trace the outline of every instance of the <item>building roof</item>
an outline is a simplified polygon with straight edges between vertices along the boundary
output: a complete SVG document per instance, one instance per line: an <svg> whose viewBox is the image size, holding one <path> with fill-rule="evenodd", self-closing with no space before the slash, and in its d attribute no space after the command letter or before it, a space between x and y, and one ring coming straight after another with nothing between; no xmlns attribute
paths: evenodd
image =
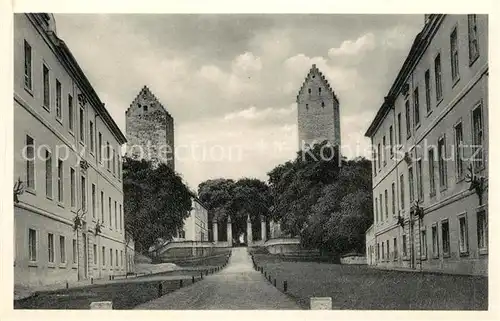
<svg viewBox="0 0 500 321"><path fill-rule="evenodd" d="M149 88L148 86L144 85L143 87L136 96L130 105L126 112L126 115L130 109L131 108L136 104L140 97L140 96L145 95L149 97L147 98L158 104L167 115L171 118L173 118L171 115L159 100L152 92Z"/></svg>
<svg viewBox="0 0 500 321"><path fill-rule="evenodd" d="M122 144L126 143L127 139L107 110L104 103L100 99L93 87L71 52L65 42L56 35L55 30L51 28L47 29L47 20L52 18L45 13L38 14L32 13L27 15L32 18L32 21L40 25L47 35L49 39L54 46L59 59L66 69L73 77L76 83L78 83L80 89L85 95L88 101L92 102L93 107L96 109L97 113L110 128L113 134L121 145Z"/></svg>
<svg viewBox="0 0 500 321"><path fill-rule="evenodd" d="M322 72L317 68L316 64L313 64L311 68L306 76L298 93L296 97L296 99L297 103L299 99L299 95L303 93L307 84L310 80L313 75L317 75L321 78L320 79L323 84L333 96L334 98L337 102L338 103L339 101L336 95L328 81Z"/></svg>
<svg viewBox="0 0 500 321"><path fill-rule="evenodd" d="M425 51L439 27L445 16L442 14L431 14L426 16L425 24L421 32L416 35L410 50L397 76L376 115L365 134L366 137L372 137L378 127L383 120L386 114L392 107L396 98L406 81L406 80L413 70Z"/></svg>

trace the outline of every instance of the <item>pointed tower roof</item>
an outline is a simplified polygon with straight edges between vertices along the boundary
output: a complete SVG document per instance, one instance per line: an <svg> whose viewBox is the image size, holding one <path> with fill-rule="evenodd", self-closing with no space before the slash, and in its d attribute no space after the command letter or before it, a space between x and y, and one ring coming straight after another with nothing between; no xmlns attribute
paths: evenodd
<svg viewBox="0 0 500 321"><path fill-rule="evenodd" d="M312 66L305 78L299 91L296 97L297 103L300 95L305 91L307 86L306 86L311 80L313 77L318 76L320 80L323 84L333 96L336 101L339 102L338 98L332 88L328 81L322 72L317 68L316 64L312 64Z"/></svg>
<svg viewBox="0 0 500 321"><path fill-rule="evenodd" d="M161 106L162 108L168 116L172 117L171 114L170 114L159 100L145 84L142 89L139 92L131 103L126 113L134 106L135 106L140 99L142 97L154 102Z"/></svg>

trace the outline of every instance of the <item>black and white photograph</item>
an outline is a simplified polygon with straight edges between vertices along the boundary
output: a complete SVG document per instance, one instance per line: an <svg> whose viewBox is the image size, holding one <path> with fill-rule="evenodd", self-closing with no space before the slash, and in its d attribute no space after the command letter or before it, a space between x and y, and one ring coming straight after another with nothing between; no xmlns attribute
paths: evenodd
<svg viewBox="0 0 500 321"><path fill-rule="evenodd" d="M167 13L64 13L35 11L12 12L12 73L13 106L12 152L3 155L13 161L3 185L13 189L12 226L3 226L12 239L13 257L3 256L6 268L13 268L12 280L3 281L13 293L13 310L322 310L487 311L492 305L488 284L489 266L489 176L489 13L471 11L462 13Z"/></svg>

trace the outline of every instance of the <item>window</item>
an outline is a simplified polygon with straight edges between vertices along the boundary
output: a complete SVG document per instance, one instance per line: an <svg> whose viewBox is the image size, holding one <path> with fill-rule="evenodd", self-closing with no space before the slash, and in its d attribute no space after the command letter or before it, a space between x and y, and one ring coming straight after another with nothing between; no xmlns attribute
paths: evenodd
<svg viewBox="0 0 500 321"><path fill-rule="evenodd" d="M36 261L37 261L37 234L36 230L32 229L29 229L28 232L28 239L29 249L28 247L29 255L29 261L33 262Z"/></svg>
<svg viewBox="0 0 500 321"><path fill-rule="evenodd" d="M109 142L107 142L106 147L106 152L107 160L106 158L107 164L107 169L110 170L110 147Z"/></svg>
<svg viewBox="0 0 500 321"><path fill-rule="evenodd" d="M472 117L472 128L473 132L472 134L473 142L473 146L472 150L473 154L472 159L474 166L474 168L479 169L483 167L483 126L482 113L481 104L473 110Z"/></svg>
<svg viewBox="0 0 500 321"><path fill-rule="evenodd" d="M411 137L411 123L410 108L410 104L408 100L407 100L405 104L406 120L406 128L407 138Z"/></svg>
<svg viewBox="0 0 500 321"><path fill-rule="evenodd" d="M45 171L46 193L46 197L51 199L53 195L52 186L52 178L53 174L52 167L52 161L51 154L47 149L45 152Z"/></svg>
<svg viewBox="0 0 500 321"><path fill-rule="evenodd" d="M118 226L117 211L117 203L115 200L114 205L114 210L115 222L115 226L117 230L119 226L119 224Z"/></svg>
<svg viewBox="0 0 500 321"><path fill-rule="evenodd" d="M479 55L479 46L478 42L477 25L477 15L473 14L469 14L468 17L468 29L469 51L469 59L470 63L474 62Z"/></svg>
<svg viewBox="0 0 500 321"><path fill-rule="evenodd" d="M384 247L385 243L384 245L385 242L382 242L382 248L381 246L382 256L382 260L386 259L385 258L385 252Z"/></svg>
<svg viewBox="0 0 500 321"><path fill-rule="evenodd" d="M66 259L65 242L65 238L64 236L60 236L59 240L60 248L60 263L66 263Z"/></svg>
<svg viewBox="0 0 500 321"><path fill-rule="evenodd" d="M435 71L435 78L436 96L436 100L439 102L442 98L442 81L441 77L442 77L441 65L441 61L440 54L438 54L435 59L434 63Z"/></svg>
<svg viewBox="0 0 500 321"><path fill-rule="evenodd" d="M376 257L378 261L380 258L380 245L381 244L377 243L377 248Z"/></svg>
<svg viewBox="0 0 500 321"><path fill-rule="evenodd" d="M102 246L102 265L105 266L106 264L106 258L105 254L106 254L105 250L105 246Z"/></svg>
<svg viewBox="0 0 500 321"><path fill-rule="evenodd" d="M429 172L429 176L430 196L434 196L436 192L435 183L435 163L434 148L430 148L428 151Z"/></svg>
<svg viewBox="0 0 500 321"><path fill-rule="evenodd" d="M397 129L398 133L397 134L398 144L401 144L402 142L402 134L401 125L402 127L401 118L401 113L398 113L397 118Z"/></svg>
<svg viewBox="0 0 500 321"><path fill-rule="evenodd" d="M423 202L424 198L423 186L422 167L422 162L420 158L417 162L416 175L417 173L417 192L418 200L419 202Z"/></svg>
<svg viewBox="0 0 500 321"><path fill-rule="evenodd" d="M27 188L34 190L35 190L35 146L34 139L31 137L27 135L26 138L26 180Z"/></svg>
<svg viewBox="0 0 500 321"><path fill-rule="evenodd" d="M101 191L101 197L100 201L101 209L101 220L102 222L100 223L104 224L105 219L104 208L104 193L105 192Z"/></svg>
<svg viewBox="0 0 500 321"><path fill-rule="evenodd" d="M414 126L417 127L420 125L420 118L419 99L419 94L418 87L416 87L414 91L413 97L414 111Z"/></svg>
<svg viewBox="0 0 500 321"><path fill-rule="evenodd" d="M86 211L87 207L86 206L86 198L87 194L86 187L86 180L84 176L81 176L81 189L82 193L81 202L81 207L83 211Z"/></svg>
<svg viewBox="0 0 500 321"><path fill-rule="evenodd" d="M442 242L443 252L443 256L449 256L450 254L450 244L449 225L448 220L444 220L441 224Z"/></svg>
<svg viewBox="0 0 500 321"><path fill-rule="evenodd" d="M90 121L89 124L89 133L90 139L89 137L90 145L90 151L93 153L95 149L94 148L94 125L92 121Z"/></svg>
<svg viewBox="0 0 500 321"><path fill-rule="evenodd" d="M402 173L400 176L400 205L402 210L404 210L405 201L404 196L405 193L404 188L404 176Z"/></svg>
<svg viewBox="0 0 500 321"><path fill-rule="evenodd" d="M388 193L387 189L385 189L384 194L385 206L385 210L386 218L387 220L389 216L388 215Z"/></svg>
<svg viewBox="0 0 500 321"><path fill-rule="evenodd" d="M425 92L426 110L428 114L431 110L431 98L430 79L430 69L426 70L424 78L425 78Z"/></svg>
<svg viewBox="0 0 500 321"><path fill-rule="evenodd" d="M439 249L438 236L438 232L437 227L438 226L434 225L432 227L432 243L433 255L435 258L439 257Z"/></svg>
<svg viewBox="0 0 500 321"><path fill-rule="evenodd" d="M32 90L32 49L28 42L25 39L24 44L24 85L26 89Z"/></svg>
<svg viewBox="0 0 500 321"><path fill-rule="evenodd" d="M109 264L111 268L113 265L113 251L110 247L109 252L109 256L110 264Z"/></svg>
<svg viewBox="0 0 500 321"><path fill-rule="evenodd" d="M82 108L80 108L80 128L80 141L83 143L85 143L85 132L84 123L85 125L84 109Z"/></svg>
<svg viewBox="0 0 500 321"><path fill-rule="evenodd" d="M63 187L64 177L63 173L64 169L63 165L63 161L59 159L58 162L58 183L57 181L58 187L58 202L62 203L64 199L64 191Z"/></svg>
<svg viewBox="0 0 500 321"><path fill-rule="evenodd" d="M123 250L120 250L120 266L123 266L124 257L123 252Z"/></svg>
<svg viewBox="0 0 500 321"><path fill-rule="evenodd" d="M73 97L70 95L68 95L68 123L69 129L72 133L74 129L74 122L73 103Z"/></svg>
<svg viewBox="0 0 500 321"><path fill-rule="evenodd" d="M306 105L306 110L310 109L309 108L309 105L307 103Z"/></svg>
<svg viewBox="0 0 500 321"><path fill-rule="evenodd" d="M97 265L97 245L95 244L93 244L93 261L94 265Z"/></svg>
<svg viewBox="0 0 500 321"><path fill-rule="evenodd" d="M468 239L468 227L467 220L465 215L462 215L458 217L459 223L459 246L460 254L463 255L468 255L469 248Z"/></svg>
<svg viewBox="0 0 500 321"><path fill-rule="evenodd" d="M70 193L70 197L71 207L73 207L73 209L76 205L76 184L75 180L76 180L75 174L75 170L72 168L70 168L70 187L71 185Z"/></svg>
<svg viewBox="0 0 500 321"><path fill-rule="evenodd" d="M378 154L377 152L378 156L377 154L378 158L377 156L378 162L378 167L380 170L381 166L381 145L379 142L378 147Z"/></svg>
<svg viewBox="0 0 500 321"><path fill-rule="evenodd" d="M322 88L320 88L322 87L318 88L318 94L321 95Z"/></svg>
<svg viewBox="0 0 500 321"><path fill-rule="evenodd" d="M377 162L376 164L377 158L377 152L373 145L372 146L372 161L373 171L373 175L376 176L377 174Z"/></svg>
<svg viewBox="0 0 500 321"><path fill-rule="evenodd" d="M447 184L447 175L446 177L447 172L445 159L446 155L445 136L442 136L438 141L438 156L439 176L440 188L442 189L446 188Z"/></svg>
<svg viewBox="0 0 500 321"><path fill-rule="evenodd" d="M380 220L383 221L383 203L382 194L379 195L380 207Z"/></svg>
<svg viewBox="0 0 500 321"><path fill-rule="evenodd" d="M383 163L385 167L386 165L386 136L383 136Z"/></svg>
<svg viewBox="0 0 500 321"><path fill-rule="evenodd" d="M392 124L389 129L389 133L390 147L390 157L392 158L394 155L394 144L393 129Z"/></svg>
<svg viewBox="0 0 500 321"><path fill-rule="evenodd" d="M76 264L77 262L77 243L75 239L74 238L72 242L72 246L73 252L72 251L73 260L73 264Z"/></svg>
<svg viewBox="0 0 500 321"><path fill-rule="evenodd" d="M395 216L396 207L395 192L395 183L393 182L391 186L391 192L392 208L392 215Z"/></svg>
<svg viewBox="0 0 500 321"><path fill-rule="evenodd" d="M378 210L378 200L379 199L375 198L375 220L378 224L378 215L379 217Z"/></svg>
<svg viewBox="0 0 500 321"><path fill-rule="evenodd" d="M96 218L96 188L95 184L92 184L91 190L91 194L92 210L92 217L95 218Z"/></svg>
<svg viewBox="0 0 500 321"><path fill-rule="evenodd" d="M422 230L421 233L420 245L421 251L421 257L422 259L426 259L427 257L427 243L426 234L426 230Z"/></svg>
<svg viewBox="0 0 500 321"><path fill-rule="evenodd" d="M396 261L398 257L398 247L397 240L396 236L393 240L394 256L394 260Z"/></svg>
<svg viewBox="0 0 500 321"><path fill-rule="evenodd" d="M463 176L463 166L464 168L463 160L464 162L463 155L463 135L462 124L461 122L456 125L454 129L455 133L455 161L456 167L455 165L456 177L457 179L461 179Z"/></svg>
<svg viewBox="0 0 500 321"><path fill-rule="evenodd" d="M56 78L56 118L61 119L62 119L62 92L61 83Z"/></svg>
<svg viewBox="0 0 500 321"><path fill-rule="evenodd" d="M387 260L390 260L390 251L389 240L386 240L386 254L387 252L386 256Z"/></svg>
<svg viewBox="0 0 500 321"><path fill-rule="evenodd" d="M112 160L113 164L112 162L112 172L114 176L116 173L116 153L114 149L113 148L112 154L112 158L113 156Z"/></svg>
<svg viewBox="0 0 500 321"><path fill-rule="evenodd" d="M111 197L109 197L108 200L108 207L109 223L111 229L113 225L112 222L112 204Z"/></svg>
<svg viewBox="0 0 500 321"><path fill-rule="evenodd" d="M459 60L458 53L457 32L457 27L456 29L455 27L450 36L450 49L451 67L452 79L454 82L458 80L459 74Z"/></svg>
<svg viewBox="0 0 500 321"><path fill-rule="evenodd" d="M308 88L308 93L311 94L311 88Z"/></svg>
<svg viewBox="0 0 500 321"><path fill-rule="evenodd" d="M48 233L48 262L50 263L54 263L54 236L52 233Z"/></svg>
<svg viewBox="0 0 500 321"><path fill-rule="evenodd" d="M478 247L480 251L483 250L483 251L487 249L488 245L487 236L488 232L488 226L486 214L486 211L483 210L477 213L477 227L478 243Z"/></svg>
<svg viewBox="0 0 500 321"><path fill-rule="evenodd" d="M143 105L143 112L147 112L148 110L148 106L147 105Z"/></svg>
<svg viewBox="0 0 500 321"><path fill-rule="evenodd" d="M414 185L413 180L414 182L413 172L413 168L409 166L408 171L409 191L409 195L410 205L413 203L414 199Z"/></svg>
<svg viewBox="0 0 500 321"><path fill-rule="evenodd" d="M98 145L99 143L98 148L99 148L98 151L98 158L99 162L102 162L102 151L103 153L102 148L103 148L102 139L102 134L103 133L99 132L98 137Z"/></svg>
<svg viewBox="0 0 500 321"><path fill-rule="evenodd" d="M50 89L49 70L48 68L44 63L43 68L43 106L48 110L50 110Z"/></svg>
<svg viewBox="0 0 500 321"><path fill-rule="evenodd" d="M118 179L121 180L121 174L122 164L121 157L118 153L117 162L117 167Z"/></svg>
<svg viewBox="0 0 500 321"><path fill-rule="evenodd" d="M118 251L119 250L115 249L115 266L118 266Z"/></svg>
<svg viewBox="0 0 500 321"><path fill-rule="evenodd" d="M120 203L119 207L120 223L120 230L124 231L123 230L123 219L122 206Z"/></svg>
<svg viewBox="0 0 500 321"><path fill-rule="evenodd" d="M407 255L407 237L408 236L404 235L402 237L402 246L403 256L406 257Z"/></svg>

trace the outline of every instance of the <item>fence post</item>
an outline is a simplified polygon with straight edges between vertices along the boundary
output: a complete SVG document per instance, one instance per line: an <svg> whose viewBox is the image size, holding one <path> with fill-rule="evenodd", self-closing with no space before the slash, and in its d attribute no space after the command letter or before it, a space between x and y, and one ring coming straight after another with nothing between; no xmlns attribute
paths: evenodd
<svg viewBox="0 0 500 321"><path fill-rule="evenodd" d="M277 281L275 277L273 284L276 288L276 283Z"/></svg>
<svg viewBox="0 0 500 321"><path fill-rule="evenodd" d="M163 286L161 282L158 284L158 297L161 297L163 293Z"/></svg>
<svg viewBox="0 0 500 321"><path fill-rule="evenodd" d="M192 281L193 285L195 282L195 278L196 277L192 276Z"/></svg>
<svg viewBox="0 0 500 321"><path fill-rule="evenodd" d="M287 280L283 281L283 284L284 292L287 292L287 281L285 281Z"/></svg>
<svg viewBox="0 0 500 321"><path fill-rule="evenodd" d="M200 278L203 279L203 272L200 272Z"/></svg>
<svg viewBox="0 0 500 321"><path fill-rule="evenodd" d="M178 280L180 281L179 284L181 289L183 286L183 280L182 279Z"/></svg>

